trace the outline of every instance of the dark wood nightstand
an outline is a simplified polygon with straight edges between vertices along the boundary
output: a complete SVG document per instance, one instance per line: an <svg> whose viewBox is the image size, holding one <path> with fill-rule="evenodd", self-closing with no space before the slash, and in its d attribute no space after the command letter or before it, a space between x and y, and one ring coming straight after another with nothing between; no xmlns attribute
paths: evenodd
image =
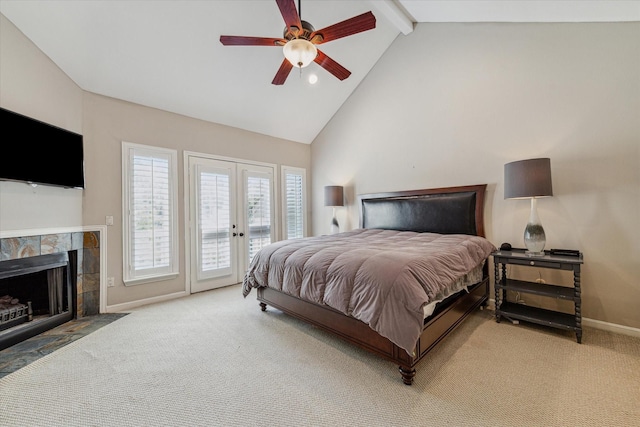
<svg viewBox="0 0 640 427"><path fill-rule="evenodd" d="M495 311L496 321L500 323L501 317L511 320L520 320L566 330L575 331L577 343L582 343L580 270L583 263L583 256L581 252L578 256L567 256L553 255L548 252L543 256L527 256L524 250L514 249L510 251L498 251L493 253L495 280ZM508 264L531 267L573 271L574 282L573 287L561 286L552 284L524 281L507 278L506 268ZM516 292L532 294L559 299L570 300L574 302L574 313L570 314L507 301L507 290Z"/></svg>

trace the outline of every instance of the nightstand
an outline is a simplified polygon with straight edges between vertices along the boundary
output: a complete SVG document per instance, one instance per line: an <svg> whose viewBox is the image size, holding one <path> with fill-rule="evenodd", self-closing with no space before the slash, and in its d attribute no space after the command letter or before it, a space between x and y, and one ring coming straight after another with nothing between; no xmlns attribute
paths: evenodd
<svg viewBox="0 0 640 427"><path fill-rule="evenodd" d="M544 256L526 256L524 249L514 249L510 251L499 251L492 253L494 265L495 281L495 311L496 321L500 322L502 317L512 320L521 320L564 330L575 331L577 343L582 342L580 270L583 263L583 256L581 252L578 256L567 256L553 255L546 251ZM529 267L573 271L573 287L562 286L553 284L516 280L508 278L506 268L509 264ZM574 313L566 313L507 301L507 291L511 291L528 294L533 294L546 297L574 301Z"/></svg>

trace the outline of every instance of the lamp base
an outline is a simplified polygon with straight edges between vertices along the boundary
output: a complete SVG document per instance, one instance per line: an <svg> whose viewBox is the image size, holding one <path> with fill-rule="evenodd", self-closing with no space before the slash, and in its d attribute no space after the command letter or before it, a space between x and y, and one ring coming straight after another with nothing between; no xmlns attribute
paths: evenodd
<svg viewBox="0 0 640 427"><path fill-rule="evenodd" d="M538 217L536 199L532 197L531 202L531 211L529 221L525 227L524 236L524 241L526 249L525 254L531 257L539 257L545 255L544 249L546 242L546 237L544 229Z"/></svg>
<svg viewBox="0 0 640 427"><path fill-rule="evenodd" d="M338 234L340 231L338 222L335 213L335 206L333 209L333 216L331 224L331 234Z"/></svg>

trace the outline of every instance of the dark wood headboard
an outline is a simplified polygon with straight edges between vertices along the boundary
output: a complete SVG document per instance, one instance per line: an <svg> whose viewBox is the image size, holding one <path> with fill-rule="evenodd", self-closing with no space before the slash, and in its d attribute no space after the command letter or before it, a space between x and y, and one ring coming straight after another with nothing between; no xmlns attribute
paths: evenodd
<svg viewBox="0 0 640 427"><path fill-rule="evenodd" d="M363 194L358 196L358 203L360 207L360 227L422 232L430 232L444 234L464 234L485 236L483 215L484 209L484 196L486 184L421 190Z"/></svg>

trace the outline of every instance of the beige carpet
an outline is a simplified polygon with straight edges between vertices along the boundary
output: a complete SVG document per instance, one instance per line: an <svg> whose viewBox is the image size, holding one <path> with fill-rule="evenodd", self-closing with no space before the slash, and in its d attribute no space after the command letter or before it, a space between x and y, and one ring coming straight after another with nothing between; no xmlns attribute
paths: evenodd
<svg viewBox="0 0 640 427"><path fill-rule="evenodd" d="M580 346L571 334L527 325L496 324L489 311L477 312L418 365L414 386L403 386L396 366L270 308L266 313L261 312L253 294L243 300L239 285L133 310L130 314L0 380L0 426L433 426L640 426L640 340L587 328Z"/></svg>

